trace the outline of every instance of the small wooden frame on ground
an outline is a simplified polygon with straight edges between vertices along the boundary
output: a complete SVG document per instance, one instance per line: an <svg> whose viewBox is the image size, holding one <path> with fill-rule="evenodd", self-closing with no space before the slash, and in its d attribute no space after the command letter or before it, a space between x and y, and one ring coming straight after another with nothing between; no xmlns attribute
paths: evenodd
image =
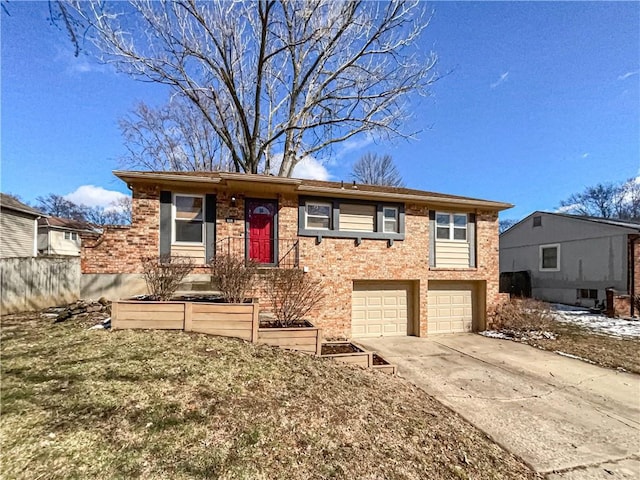
<svg viewBox="0 0 640 480"><path fill-rule="evenodd" d="M321 355L324 358L329 358L344 363L361 366L365 368L369 368L373 366L373 352L367 352L364 349L349 342L326 342L322 344ZM328 353L330 352L339 352L337 353Z"/></svg>
<svg viewBox="0 0 640 480"><path fill-rule="evenodd" d="M373 364L371 368L382 372L386 374L396 375L397 371L397 366L386 361L383 357L378 354L374 352L373 355Z"/></svg>

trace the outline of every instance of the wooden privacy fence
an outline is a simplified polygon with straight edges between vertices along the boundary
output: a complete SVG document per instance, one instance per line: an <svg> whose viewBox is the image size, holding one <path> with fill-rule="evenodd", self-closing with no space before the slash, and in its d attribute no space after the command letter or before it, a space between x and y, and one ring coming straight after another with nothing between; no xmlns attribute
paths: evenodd
<svg viewBox="0 0 640 480"><path fill-rule="evenodd" d="M292 350L302 351L316 355L320 355L322 335L320 329L314 326L299 328L260 328L259 315L259 303L255 299L253 303L239 304L181 301L166 301L158 302L150 301L120 300L112 303L111 324L113 329L158 329L181 330L237 338L256 343L262 343Z"/></svg>
<svg viewBox="0 0 640 480"><path fill-rule="evenodd" d="M67 304L78 300L80 296L80 258L67 256L45 256L41 257L15 258L0 258L0 281L1 301L0 310L2 314L6 314L27 311L34 311L49 307Z"/></svg>

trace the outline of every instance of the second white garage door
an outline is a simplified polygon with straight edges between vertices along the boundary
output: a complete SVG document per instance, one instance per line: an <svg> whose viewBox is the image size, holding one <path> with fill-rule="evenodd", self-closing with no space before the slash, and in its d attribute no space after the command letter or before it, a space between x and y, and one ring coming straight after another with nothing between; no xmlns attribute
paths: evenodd
<svg viewBox="0 0 640 480"><path fill-rule="evenodd" d="M408 334L410 283L406 282L354 282L352 298L352 337L404 336Z"/></svg>
<svg viewBox="0 0 640 480"><path fill-rule="evenodd" d="M466 284L445 283L429 282L428 301L428 334L469 332L473 331L473 302L474 298L472 285Z"/></svg>

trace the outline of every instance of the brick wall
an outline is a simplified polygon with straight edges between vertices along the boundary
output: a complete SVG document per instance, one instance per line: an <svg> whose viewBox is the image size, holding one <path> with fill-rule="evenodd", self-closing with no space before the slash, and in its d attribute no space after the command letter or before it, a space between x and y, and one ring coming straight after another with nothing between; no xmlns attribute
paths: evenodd
<svg viewBox="0 0 640 480"><path fill-rule="evenodd" d="M364 240L357 246L354 239L323 238L319 244L315 237L299 237L300 267L308 267L310 275L321 278L326 292L326 300L309 316L322 328L327 338L349 338L351 331L351 300L354 280L411 280L415 286L420 324L419 335L427 335L428 280L441 280L475 282L480 292L486 292L486 310L491 311L509 295L499 294L498 233L498 215L494 212L477 211L476 216L477 269L429 269L429 224L428 207L424 205L405 204L405 241L396 241L391 245L385 240ZM98 241L82 243L82 273L136 273L140 271L140 257L147 255L157 255L159 243L159 188L134 186L133 203L133 225L129 228L108 229ZM244 195L233 192L237 199L235 207L231 205L231 193L222 187L217 190L217 215L216 234L218 242L227 237L244 237ZM270 195L278 199L279 213L279 239L296 239L298 230L298 197L294 193ZM208 267L199 267L194 273L208 273Z"/></svg>
<svg viewBox="0 0 640 480"><path fill-rule="evenodd" d="M159 187L138 186L133 189L132 202L132 225L128 227L107 227L102 235L97 238L83 238L81 252L81 265L82 273L141 273L141 258L145 256L159 255Z"/></svg>

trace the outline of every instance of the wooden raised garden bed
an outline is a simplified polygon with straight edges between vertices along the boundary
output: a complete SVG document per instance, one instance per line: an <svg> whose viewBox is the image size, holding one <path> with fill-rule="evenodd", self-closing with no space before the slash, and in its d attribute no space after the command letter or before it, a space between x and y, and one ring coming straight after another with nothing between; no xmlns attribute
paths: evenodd
<svg viewBox="0 0 640 480"><path fill-rule="evenodd" d="M112 303L111 324L113 329L168 329L190 331L228 337L240 338L247 341L256 342L258 338L258 321L259 306L257 302L240 304L234 304L184 300L162 301L120 300Z"/></svg>
<svg viewBox="0 0 640 480"><path fill-rule="evenodd" d="M259 327L257 333L257 342L264 344L281 347L281 348L305 352L315 355L320 355L322 338L321 329L308 322L304 322L304 325L283 328L274 326L269 322L264 322Z"/></svg>
<svg viewBox="0 0 640 480"><path fill-rule="evenodd" d="M396 375L397 371L397 366L388 362L381 356L376 353L373 353L373 361L372 368L374 369L390 375Z"/></svg>
<svg viewBox="0 0 640 480"><path fill-rule="evenodd" d="M365 351L365 350L349 342L328 342L322 344L321 355L324 358L329 358L339 362L360 366L366 368L373 366L373 353Z"/></svg>

